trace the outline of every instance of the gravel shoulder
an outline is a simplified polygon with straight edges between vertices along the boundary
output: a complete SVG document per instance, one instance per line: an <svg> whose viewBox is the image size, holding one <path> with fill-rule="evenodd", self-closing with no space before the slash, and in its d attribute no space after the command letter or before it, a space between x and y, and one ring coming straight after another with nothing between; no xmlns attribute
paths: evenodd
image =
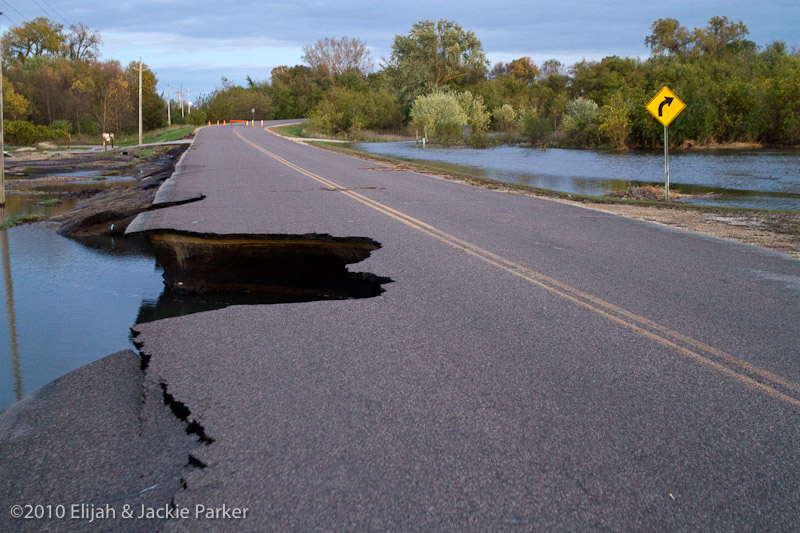
<svg viewBox="0 0 800 533"><path fill-rule="evenodd" d="M795 258L800 259L800 213L790 213L751 211L711 212L693 209L650 207L652 206L607 204L580 202L581 207L695 232L782 251ZM578 202L550 198L552 200L576 205Z"/></svg>

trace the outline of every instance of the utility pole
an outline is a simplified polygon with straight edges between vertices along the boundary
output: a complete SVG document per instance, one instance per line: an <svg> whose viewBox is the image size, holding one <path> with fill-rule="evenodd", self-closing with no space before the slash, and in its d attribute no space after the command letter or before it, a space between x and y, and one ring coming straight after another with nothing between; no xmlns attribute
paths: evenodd
<svg viewBox="0 0 800 533"><path fill-rule="evenodd" d="M187 100L188 110L188 114L191 114L191 103L190 92L190 88L187 87Z"/></svg>
<svg viewBox="0 0 800 533"><path fill-rule="evenodd" d="M2 43L0 43L0 207L5 207L6 200L5 195L4 163L5 152L4 151L3 111L2 113L3 103L2 80ZM1 28L0 29L0 36L2 35Z"/></svg>
<svg viewBox="0 0 800 533"><path fill-rule="evenodd" d="M184 117L184 111L183 94L183 90L182 85L181 83L180 90L180 97L179 97L181 112L181 116Z"/></svg>
<svg viewBox="0 0 800 533"><path fill-rule="evenodd" d="M142 145L143 140L142 127L142 61L140 57L139 66L139 103L138 126L138 144Z"/></svg>
<svg viewBox="0 0 800 533"><path fill-rule="evenodd" d="M167 101L168 121L168 126L171 126L171 110L170 91L170 87L168 83L167 96Z"/></svg>

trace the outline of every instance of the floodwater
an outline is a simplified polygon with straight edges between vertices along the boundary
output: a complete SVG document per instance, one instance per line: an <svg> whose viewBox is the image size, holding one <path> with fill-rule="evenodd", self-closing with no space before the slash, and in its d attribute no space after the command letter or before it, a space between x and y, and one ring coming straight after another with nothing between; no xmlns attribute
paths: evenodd
<svg viewBox="0 0 800 533"><path fill-rule="evenodd" d="M631 184L650 184L664 186L664 159L661 151L609 151L550 149L545 150L507 146L483 149L437 147L429 145L425 148L412 142L356 143L349 146L366 152L410 160L443 163L463 172L491 179L577 194L598 195L625 189ZM674 151L669 156L671 190L696 196L681 199L686 203L772 209L800 210L800 150L722 150L716 151Z"/></svg>
<svg viewBox="0 0 800 533"><path fill-rule="evenodd" d="M115 238L105 238L81 243L59 236L52 224L39 223L0 230L0 245L2 249L3 291L4 305L0 305L0 410L56 378L104 356L132 346L128 330L135 322L143 301L157 299L162 292L163 284L146 242Z"/></svg>

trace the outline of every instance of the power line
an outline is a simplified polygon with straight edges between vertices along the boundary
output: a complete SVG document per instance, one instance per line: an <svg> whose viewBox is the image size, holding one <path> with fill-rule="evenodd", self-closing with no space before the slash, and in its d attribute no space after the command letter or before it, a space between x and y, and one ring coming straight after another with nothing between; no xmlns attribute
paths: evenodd
<svg viewBox="0 0 800 533"><path fill-rule="evenodd" d="M19 26L19 24L17 23L10 17L5 13L0 13L0 15L4 16L5 17L15 26Z"/></svg>
<svg viewBox="0 0 800 533"><path fill-rule="evenodd" d="M42 0L64 23L68 26L70 25L68 21L47 1L49 0Z"/></svg>
<svg viewBox="0 0 800 533"><path fill-rule="evenodd" d="M6 0L3 0L6 5L7 5L19 15L22 19L24 21L26 17L18 10L11 4Z"/></svg>
<svg viewBox="0 0 800 533"><path fill-rule="evenodd" d="M35 0L32 0L34 4L39 7L44 14L49 18L55 18L51 13Z"/></svg>

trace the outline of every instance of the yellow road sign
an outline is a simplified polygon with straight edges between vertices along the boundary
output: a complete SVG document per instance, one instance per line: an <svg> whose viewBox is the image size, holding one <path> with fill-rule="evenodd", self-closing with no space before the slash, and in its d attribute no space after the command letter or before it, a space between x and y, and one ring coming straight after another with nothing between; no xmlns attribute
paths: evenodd
<svg viewBox="0 0 800 533"><path fill-rule="evenodd" d="M686 106L669 88L665 86L661 89L651 101L646 105L646 109L660 122L666 127L677 117Z"/></svg>

